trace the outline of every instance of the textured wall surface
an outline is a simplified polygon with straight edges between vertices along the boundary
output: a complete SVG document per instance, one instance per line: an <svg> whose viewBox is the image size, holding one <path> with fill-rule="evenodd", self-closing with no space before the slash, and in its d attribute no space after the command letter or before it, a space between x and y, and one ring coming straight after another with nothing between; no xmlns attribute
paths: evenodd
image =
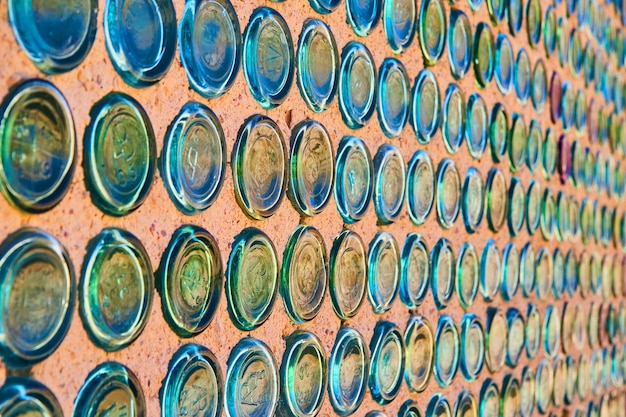
<svg viewBox="0 0 626 417"><path fill-rule="evenodd" d="M167 127L187 101L196 100L206 104L214 111L223 126L229 160L239 127L252 114L265 114L275 120L287 139L292 126L306 118L316 119L327 128L336 151L340 138L349 134L362 137L373 154L383 143L392 143L400 149L406 164L417 149L426 149L436 167L444 157L453 157L462 178L469 167L477 167L485 181L491 165L499 166L509 181L512 175L507 160L494 164L487 151L479 161L472 159L465 144L454 156L448 155L439 130L429 145L419 144L409 124L398 139L390 139L384 136L374 115L362 130L352 131L343 123L336 98L327 111L317 114L307 108L295 83L284 103L273 110L263 110L250 94L242 72L238 73L232 89L220 98L207 101L191 90L177 51L173 64L163 80L148 88L136 89L126 85L113 68L105 47L102 23L104 4L101 0L95 44L85 61L75 70L62 75L45 76L37 70L17 44L7 18L7 3L0 2L0 97L5 96L11 86L25 78L45 78L55 84L66 97L74 117L78 142L77 167L68 193L58 206L43 214L26 214L0 198L0 240L24 225L40 227L58 238L68 251L79 277L88 241L107 226L121 227L135 234L145 246L155 270L174 230L188 222L205 227L216 239L225 265L235 236L247 226L260 227L274 241L280 260L288 238L299 223L313 225L322 233L329 252L334 238L345 226L333 199L322 213L311 218L301 218L286 197L276 213L266 220L254 221L244 215L234 197L232 173L228 165L224 185L215 204L201 214L189 217L180 213L169 198L158 172L146 201L137 211L118 219L104 214L92 203L85 185L82 164L83 137L92 105L110 91L120 91L132 95L145 109L153 125L159 154ZM101 362L115 360L125 364L137 374L145 394L149 417L159 414L159 390L173 353L184 343L195 342L204 345L214 352L224 372L230 351L240 338L250 335L265 341L280 362L285 346L284 338L297 328L309 329L320 338L327 353L331 351L337 331L342 323L333 312L329 296L325 297L320 314L309 323L297 325L290 322L279 297L268 321L258 329L248 332L238 331L229 318L223 291L217 313L208 329L198 336L188 340L177 337L164 320L156 290L147 328L130 347L108 354L91 343L76 310L69 332L57 351L30 371L31 375L48 386L60 400L66 415L70 415L77 392L90 371ZM488 239L494 239L500 251L511 239L520 250L529 241L538 247L595 251L601 254L619 252L592 242L584 246L579 239L574 243L544 242L539 232L530 237L525 228L517 237L510 237L506 227L494 235L484 218L475 234L467 234L460 216L451 229L445 230L438 224L434 208L424 225L416 227L409 218L405 205L399 219L391 225L379 226L372 204L363 220L348 227L358 232L367 244L380 229L392 233L401 247L408 233L420 232L431 249L442 235L449 238L457 255L465 241L473 243L479 254ZM358 38L347 23L344 4L331 14L322 16L314 12L306 0L289 0L279 3L234 0L234 5L243 31L254 8L260 5L272 7L286 19L296 43L306 17L316 17L328 23L336 39L339 51L348 41L358 39L368 46L378 67L384 58L393 54L386 41L381 21L367 38ZM501 388L504 375L510 372L519 379L524 364L536 367L544 355L543 346L538 356L529 362L524 356L517 367L492 376L484 367L477 382L467 383L458 372L451 387L441 389L433 378L424 393L410 394L404 381L397 399L384 407L375 403L368 392L356 415L362 416L371 410L383 410L390 416L395 415L405 399L414 399L423 413L431 394L441 391L453 405L460 390L467 389L478 398L483 379L491 376ZM435 328L439 314L449 314L459 327L464 312L455 295L445 311L436 310L430 290L425 302L415 312L409 311L397 297L390 311L377 316L366 299L356 317L344 323L359 330L369 343L376 322L381 319L393 321L403 331L412 312L425 316ZM471 309L485 325L487 308L490 304L504 310L511 305L525 313L528 301L535 302L543 314L548 304L557 304L562 313L564 302L581 303L586 310L603 299L593 293L583 300L578 293L573 297L544 301L523 298L519 292L509 304L500 297L488 304L478 296ZM530 102L521 106L513 91L504 97L492 81L488 88L480 91L490 110L497 101L505 104L509 115L515 111L524 114L527 126L532 116L540 121L542 130L552 125L560 134L562 126L551 122L548 105L541 114L535 113ZM522 46L526 48L532 64L540 57L546 61L549 75L554 69L575 85L584 89L588 98L596 94L592 87L585 87L582 78L574 78L567 67L559 66L556 52L547 58L542 43L534 49L528 48L525 30L514 37L509 35L515 52ZM526 188L531 178L554 191L563 190L580 201L591 194L594 199L622 210L624 206L603 194L574 187L571 183L561 184L556 174L548 180L526 168L517 174ZM425 64L416 38L401 57L412 81ZM449 82L453 82L446 53L433 68L443 94ZM453 6L464 11L470 18L473 31L479 21L489 22L486 4L474 13L464 0ZM477 89L473 69L458 83L467 96ZM609 152L608 144L591 143L585 133L578 140L594 149ZM326 394L320 415L335 415ZM505 19L492 28L494 33L508 32ZM175 1L177 17L182 15L184 1ZM566 16L565 3L555 5L559 16ZM0 361L0 384L9 371ZM541 5L544 11L550 1L544 0Z"/></svg>

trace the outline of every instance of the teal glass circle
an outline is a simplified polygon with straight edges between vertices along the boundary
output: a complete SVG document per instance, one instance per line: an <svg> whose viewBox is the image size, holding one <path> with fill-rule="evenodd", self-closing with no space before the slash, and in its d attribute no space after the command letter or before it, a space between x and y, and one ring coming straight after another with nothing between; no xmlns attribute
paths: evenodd
<svg viewBox="0 0 626 417"><path fill-rule="evenodd" d="M513 82L513 76L514 62L515 60L511 43L507 36L500 32L496 37L495 44L495 66L494 71L496 83L500 92L504 95L508 93Z"/></svg>
<svg viewBox="0 0 626 417"><path fill-rule="evenodd" d="M372 198L373 188L373 166L371 157L367 146L360 138L352 136L345 136L340 142L337 154L334 195L339 213L345 222L350 224L360 220L365 214Z"/></svg>
<svg viewBox="0 0 626 417"><path fill-rule="evenodd" d="M481 158L487 146L489 123L489 112L486 104L483 98L478 93L473 93L468 100L466 108L467 112L465 130L465 134L468 147L471 157L477 160Z"/></svg>
<svg viewBox="0 0 626 417"><path fill-rule="evenodd" d="M440 238L433 248L430 261L432 266L432 276L431 281L432 291L436 307L441 310L446 307L453 294L455 281L454 279L456 262L453 250L450 242L445 238Z"/></svg>
<svg viewBox="0 0 626 417"><path fill-rule="evenodd" d="M401 417L422 417L422 415L417 405L414 401L410 400L406 400L401 406L398 412L398 416Z"/></svg>
<svg viewBox="0 0 626 417"><path fill-rule="evenodd" d="M0 110L0 191L10 203L26 211L37 213L48 210L58 204L67 192L72 179L75 165L76 145L74 122L69 105L60 91L49 82L35 79L18 84L10 89L9 94L4 98Z"/></svg>
<svg viewBox="0 0 626 417"><path fill-rule="evenodd" d="M437 80L434 74L431 70L424 68L419 73L415 81L413 91L411 117L412 126L418 141L422 144L428 144L438 129L440 121L440 113L441 101L439 87Z"/></svg>
<svg viewBox="0 0 626 417"><path fill-rule="evenodd" d="M482 251L480 261L480 291L485 301L490 302L496 297L500 287L500 277L502 273L502 263L500 253L494 240L490 239L486 243Z"/></svg>
<svg viewBox="0 0 626 417"><path fill-rule="evenodd" d="M545 241L549 241L553 239L555 226L556 205L554 197L549 189L545 189L543 195L541 202L541 207L540 226L542 235Z"/></svg>
<svg viewBox="0 0 626 417"><path fill-rule="evenodd" d="M333 310L340 319L346 320L356 315L363 301L366 289L367 271L366 249L363 241L357 233L348 229L344 229L335 237L330 254L329 267L329 291Z"/></svg>
<svg viewBox="0 0 626 417"><path fill-rule="evenodd" d="M417 5L415 1L411 0L385 0L383 8L383 18L385 34L389 45L392 51L397 54L401 54L409 47L413 40L415 34L417 23Z"/></svg>
<svg viewBox="0 0 626 417"><path fill-rule="evenodd" d="M533 235L539 227L541 212L541 200L542 202L540 185L536 180L531 180L526 193L526 222L527 230L530 235Z"/></svg>
<svg viewBox="0 0 626 417"><path fill-rule="evenodd" d="M556 35L556 47L559 63L562 68L566 66L569 62L570 38L572 31L570 27L569 22L564 16L560 16L557 18Z"/></svg>
<svg viewBox="0 0 626 417"><path fill-rule="evenodd" d="M588 313L587 331L588 341L589 347L597 349L600 345L600 325L601 327L600 318L600 314L601 304L596 303L592 303L590 310Z"/></svg>
<svg viewBox="0 0 626 417"><path fill-rule="evenodd" d="M410 233L406 239L402 249L401 260L401 274L399 288L399 295L402 302L411 309L415 308L422 304L427 292L430 278L430 265L429 250L423 237L415 233Z"/></svg>
<svg viewBox="0 0 626 417"><path fill-rule="evenodd" d="M419 20L420 26L418 30L419 39L425 65L432 66L439 60L445 49L445 41L447 29L446 14L443 0L424 0L420 5Z"/></svg>
<svg viewBox="0 0 626 417"><path fill-rule="evenodd" d="M525 366L522 371L520 386L520 417L529 417L532 415L535 405L535 376L533 368L529 366Z"/></svg>
<svg viewBox="0 0 626 417"><path fill-rule="evenodd" d="M577 391L580 398L586 398L588 394L590 387L590 378L589 378L591 370L590 368L589 359L586 353L582 353L579 358L578 365Z"/></svg>
<svg viewBox="0 0 626 417"><path fill-rule="evenodd" d="M167 373L161 387L160 394L161 417L180 415L187 413L200 413L206 417L217 417L221 415L223 404L223 388L222 371L216 358L212 352L203 346L195 344L186 344L179 348L173 356L169 364Z"/></svg>
<svg viewBox="0 0 626 417"><path fill-rule="evenodd" d="M466 106L464 94L457 84L451 83L447 88L443 106L443 121L442 130L444 143L449 154L454 154L459 150L465 136L466 116Z"/></svg>
<svg viewBox="0 0 626 417"><path fill-rule="evenodd" d="M507 202L509 209L507 212L507 220L510 236L517 236L520 232L522 230L525 216L525 204L526 194L523 186L518 177L512 177L510 183L508 191L508 202Z"/></svg>
<svg viewBox="0 0 626 417"><path fill-rule="evenodd" d="M382 4L382 0L370 0L366 1L354 0L346 0L346 10L347 20L356 35L362 37L368 36L377 25L381 15L383 5Z"/></svg>
<svg viewBox="0 0 626 417"><path fill-rule="evenodd" d="M320 310L325 296L328 279L326 247L322 236L313 226L299 225L289 238L283 254L283 262L280 275L280 291L285 307L286 312L293 322L302 323L312 320Z"/></svg>
<svg viewBox="0 0 626 417"><path fill-rule="evenodd" d="M365 257L365 245L358 234L345 228L334 240L329 262L330 276L329 280L331 301L336 314L343 320L354 317L362 303L365 292L365 282L367 278L367 267Z"/></svg>
<svg viewBox="0 0 626 417"><path fill-rule="evenodd" d="M541 1L539 0L529 0L526 4L526 28L528 36L528 40L531 47L535 47L539 44L541 36L542 28L542 19L543 21Z"/></svg>
<svg viewBox="0 0 626 417"><path fill-rule="evenodd" d="M523 317L516 308L509 308L506 313L508 329L508 342L506 350L506 364L511 368L515 368L519 362L525 346L525 334L526 328Z"/></svg>
<svg viewBox="0 0 626 417"><path fill-rule="evenodd" d="M353 414L361 404L364 398L369 374L369 355L362 336L358 331L349 327L343 326L338 331L328 364L328 390L330 402L335 412L343 417Z"/></svg>
<svg viewBox="0 0 626 417"><path fill-rule="evenodd" d="M507 113L505 107L500 103L496 103L492 109L489 121L489 140L492 160L495 162L499 162L504 159L507 148L509 133L509 122Z"/></svg>
<svg viewBox="0 0 626 417"><path fill-rule="evenodd" d="M530 96L531 88L531 67L529 55L524 48L520 48L515 62L514 73L514 88L517 96L520 103L525 104Z"/></svg>
<svg viewBox="0 0 626 417"><path fill-rule="evenodd" d="M231 88L240 67L242 40L241 31L235 10L229 0L187 0L178 30L180 54L180 58L191 87L202 96L209 99L221 96Z"/></svg>
<svg viewBox="0 0 626 417"><path fill-rule="evenodd" d="M613 226L615 222L613 218L616 209L612 209L606 206L602 206L600 223L601 222L599 234L600 234L600 242L604 248L608 247L612 241Z"/></svg>
<svg viewBox="0 0 626 417"><path fill-rule="evenodd" d="M476 380L480 373L483 367L485 354L485 336L483 327L477 317L472 313L466 313L463 317L461 325L461 344L460 369L467 382L471 382Z"/></svg>
<svg viewBox="0 0 626 417"><path fill-rule="evenodd" d="M434 393L431 397L427 406L425 416L428 417L452 417L452 412L449 404L447 400L443 394L439 393Z"/></svg>
<svg viewBox="0 0 626 417"><path fill-rule="evenodd" d="M585 162L584 147L578 139L574 139L571 143L568 156L565 152L561 152L560 159L561 164L567 164L570 171L565 171L564 175L565 179L569 179L569 182L576 187L581 188L583 184L585 167L584 166Z"/></svg>
<svg viewBox="0 0 626 417"><path fill-rule="evenodd" d="M556 11L553 5L549 5L546 9L543 26L543 42L547 57L550 58L550 55L553 53L556 46Z"/></svg>
<svg viewBox="0 0 626 417"><path fill-rule="evenodd" d="M208 327L217 309L221 293L223 272L221 256L217 243L211 234L199 226L185 225L176 230L162 256L161 261L157 274L157 282L156 286L160 293L164 317L172 329L181 337L189 337L199 334Z"/></svg>
<svg viewBox="0 0 626 417"><path fill-rule="evenodd" d="M440 387L446 387L451 384L458 369L460 356L460 340L458 331L451 317L446 315L439 316L439 320L435 336L434 371L434 375Z"/></svg>
<svg viewBox="0 0 626 417"><path fill-rule="evenodd" d="M437 194L437 216L439 223L443 228L448 229L452 227L460 211L461 193L461 182L459 173L453 159L446 158L440 162L437 172L437 182L436 186Z"/></svg>
<svg viewBox="0 0 626 417"><path fill-rule="evenodd" d="M370 343L371 357L371 361L369 377L369 386L372 397L375 401L382 405L388 404L395 399L399 392L404 374L405 358L405 350L403 337L396 325L387 321L378 321L374 329L374 333Z"/></svg>
<svg viewBox="0 0 626 417"><path fill-rule="evenodd" d="M623 296L624 292L624 280L626 277L625 271L626 273L624 262L626 259L622 259L620 255L615 255L613 262L613 293L614 297L619 298ZM626 343L626 321L624 321L623 324L620 321L620 327L624 326L623 329L624 331L622 335ZM622 309L625 316L622 318L626 319L626 305L625 303L623 310L620 304L620 320L622 320L621 313L622 315ZM576 261L573 249L571 252L575 262ZM575 286L571 286L575 290Z"/></svg>
<svg viewBox="0 0 626 417"><path fill-rule="evenodd" d="M302 97L309 108L316 112L321 112L327 109L334 98L337 90L339 75L339 57L336 43L333 33L325 23L317 19L307 19L303 25L298 43L296 67L297 83Z"/></svg>
<svg viewBox="0 0 626 417"><path fill-rule="evenodd" d="M543 330L544 348L546 357L550 358L554 358L560 349L561 345L561 324L559 311L557 305L551 305L547 307L544 318Z"/></svg>
<svg viewBox="0 0 626 417"><path fill-rule="evenodd" d="M17 42L37 68L46 74L58 74L68 72L77 67L86 58L95 40L98 8L96 0L84 0L73 4L73 13L64 13L64 1L33 3L21 0L12 0L7 2L8 14L8 19Z"/></svg>
<svg viewBox="0 0 626 417"><path fill-rule="evenodd" d="M497 233L503 225L506 218L507 210L507 189L506 180L502 171L498 168L494 167L489 171L486 186L486 199L487 205L486 216L489 227L494 233Z"/></svg>
<svg viewBox="0 0 626 417"><path fill-rule="evenodd" d="M40 229L30 228L22 228L7 237L0 246L0 291L3 295L0 299L0 355L7 367L16 368L29 367L45 359L56 350L69 330L75 302L76 285L73 266L67 252L58 240Z"/></svg>
<svg viewBox="0 0 626 417"><path fill-rule="evenodd" d="M410 83L408 75L404 66L400 61L394 58L386 58L381 65L379 72L377 95L377 111L379 123L383 132L387 137L394 138L399 136L404 128L409 117L410 109Z"/></svg>
<svg viewBox="0 0 626 417"><path fill-rule="evenodd" d="M597 349L592 352L590 362L590 378L591 392L593 396L597 396L601 394L604 388L603 384L604 374L605 373L603 357L603 350Z"/></svg>
<svg viewBox="0 0 626 417"><path fill-rule="evenodd" d="M109 56L115 69L125 82L134 87L144 87L154 84L163 78L169 69L173 61L176 49L177 31L175 9L171 0L157 0L148 2L131 0L107 0L104 12L104 21L105 43Z"/></svg>
<svg viewBox="0 0 626 417"><path fill-rule="evenodd" d="M502 261L503 265L502 271L501 292L502 298L506 301L511 301L519 289L521 260L519 251L518 250L514 243L509 241L504 248Z"/></svg>
<svg viewBox="0 0 626 417"><path fill-rule="evenodd" d="M507 3L502 0L487 0L487 4L489 16L491 22L493 26L497 25L499 21L503 20L505 18Z"/></svg>
<svg viewBox="0 0 626 417"><path fill-rule="evenodd" d="M594 161L594 167L593 171L592 180L595 184L596 188L600 191L608 185L608 172L612 167L613 162L612 158L605 158L602 152L598 151L595 156ZM607 193L611 193L610 192L607 188ZM590 153L587 155L591 155L591 151Z"/></svg>
<svg viewBox="0 0 626 417"><path fill-rule="evenodd" d="M580 295L584 298L588 297L591 290L591 278L590 257L588 251L582 251L579 258L578 268L577 272L578 276Z"/></svg>
<svg viewBox="0 0 626 417"><path fill-rule="evenodd" d="M292 130L291 139L289 182L287 194L293 205L300 214L307 216L313 216L320 213L328 204L332 192L335 170L333 148L330 137L325 127L318 122L308 119L296 125Z"/></svg>
<svg viewBox="0 0 626 417"><path fill-rule="evenodd" d="M559 221L566 226L566 232L565 239L569 239L570 242L575 242L580 234L580 207L576 199L572 194L568 198L563 195L562 208L559 210L564 210L560 215Z"/></svg>
<svg viewBox="0 0 626 417"><path fill-rule="evenodd" d="M578 265L578 260L575 251L571 249L566 252L565 258L565 263L564 269L565 281L565 289L569 296L573 296L576 292L578 288L578 277L577 273Z"/></svg>
<svg viewBox="0 0 626 417"><path fill-rule="evenodd" d="M528 135L526 149L526 163L531 173L534 173L539 167L542 157L543 136L539 122L537 119L533 118L530 123L528 131Z"/></svg>
<svg viewBox="0 0 626 417"><path fill-rule="evenodd" d="M496 384L491 378L487 378L483 383L480 392L480 399L479 412L482 417L500 417L500 392Z"/></svg>
<svg viewBox="0 0 626 417"><path fill-rule="evenodd" d="M546 359L542 359L537 368L536 375L536 384L535 382L536 391L535 395L537 408L541 414L545 414L550 405L553 389L553 372L552 367ZM562 381L558 382L562 384Z"/></svg>
<svg viewBox="0 0 626 417"><path fill-rule="evenodd" d="M509 167L513 173L521 170L527 159L528 135L526 124L522 115L518 113L513 113L512 118L512 123L508 143Z"/></svg>
<svg viewBox="0 0 626 417"><path fill-rule="evenodd" d="M325 350L317 336L307 331L297 330L286 338L286 349L283 355L280 372L281 376L281 396L282 400L278 409L287 416L308 417L316 416L321 408L327 381L327 363Z"/></svg>
<svg viewBox="0 0 626 417"><path fill-rule="evenodd" d="M91 340L98 346L108 352L120 350L135 341L146 326L151 308L154 289L154 279L149 257L142 243L132 233L116 228L106 228L89 242L79 286L79 312L84 326Z"/></svg>
<svg viewBox="0 0 626 417"><path fill-rule="evenodd" d="M487 86L493 77L495 66L495 41L489 25L483 22L478 23L474 34L473 47L473 65L476 81L479 87L483 88Z"/></svg>
<svg viewBox="0 0 626 417"><path fill-rule="evenodd" d="M0 412L4 416L18 417L31 415L38 416L49 416L54 417L63 416L63 412L60 404L57 398L45 385L33 379L26 377L8 376L0 388Z"/></svg>
<svg viewBox="0 0 626 417"><path fill-rule="evenodd" d="M483 0L468 0L469 5L471 9L473 12L477 12L479 10L483 3Z"/></svg>
<svg viewBox="0 0 626 417"><path fill-rule="evenodd" d="M527 307L526 318L525 343L526 353L527 358L532 359L536 357L541 346L542 324L541 316L539 311L533 303L529 303Z"/></svg>
<svg viewBox="0 0 626 417"><path fill-rule="evenodd" d="M528 242L522 249L520 257L520 285L524 298L529 298L534 293L536 280L535 271L535 261L536 255L531 242Z"/></svg>
<svg viewBox="0 0 626 417"><path fill-rule="evenodd" d="M120 216L130 213L143 203L152 185L156 162L156 145L152 126L145 111L137 101L124 93L114 92L108 94L94 105L90 112L91 120L86 130L83 152L83 164L85 172L85 181L93 202L108 215Z"/></svg>
<svg viewBox="0 0 626 417"><path fill-rule="evenodd" d="M554 266L554 279L552 283L552 293L555 299L560 300L565 290L565 259L562 252L558 248L554 250L554 258L553 262Z"/></svg>
<svg viewBox="0 0 626 417"><path fill-rule="evenodd" d="M588 326L586 312L578 305L575 311L572 327L573 327L572 338L573 344L576 348L579 351L584 349L586 340L588 335Z"/></svg>
<svg viewBox="0 0 626 417"><path fill-rule="evenodd" d="M404 336L404 340L406 353L405 376L406 383L410 392L423 392L427 387L433 370L434 352L435 348L433 332L427 319L423 317L414 315L409 319Z"/></svg>
<svg viewBox="0 0 626 417"><path fill-rule="evenodd" d="M254 219L259 220L270 217L278 208L284 196L287 180L287 152L281 130L273 120L265 116L256 114L247 119L241 127L231 155L231 166L233 174L235 196L238 203L246 215Z"/></svg>
<svg viewBox="0 0 626 417"><path fill-rule="evenodd" d="M506 6L506 16L509 30L512 36L514 36L523 29L522 28L524 17L524 7L525 5L523 0L511 0L513 1L505 2Z"/></svg>
<svg viewBox="0 0 626 417"><path fill-rule="evenodd" d="M574 121L575 95L574 88L568 79L562 83L561 94L561 99L562 103L561 105L562 111L561 115L562 123L564 131L568 131L571 126L573 125Z"/></svg>
<svg viewBox="0 0 626 417"><path fill-rule="evenodd" d="M324 14L330 14L340 6L341 0L309 0L310 5L317 13Z"/></svg>
<svg viewBox="0 0 626 417"><path fill-rule="evenodd" d="M376 102L377 76L374 60L368 48L362 43L351 41L342 49L339 83L339 108L345 124L352 129L361 129L371 117L374 111Z"/></svg>
<svg viewBox="0 0 626 417"><path fill-rule="evenodd" d="M589 86L594 80L595 76L594 72L596 63L596 52L590 40L588 40L584 47L583 56L582 70L585 84L585 86Z"/></svg>
<svg viewBox="0 0 626 417"><path fill-rule="evenodd" d="M543 59L539 58L535 63L532 71L531 78L530 96L535 112L540 113L543 111L547 99L548 89L547 70Z"/></svg>
<svg viewBox="0 0 626 417"><path fill-rule="evenodd" d="M579 312L581 309L580 305L576 305L570 302L564 303L561 325L562 346L565 353L569 353L573 352L577 337L577 328L582 328L577 321Z"/></svg>
<svg viewBox="0 0 626 417"><path fill-rule="evenodd" d="M144 394L138 379L134 373L124 365L117 362L104 362L91 371L79 391L74 403L73 417L83 416L88 417L101 416L105 412L122 415L131 409L135 417L145 417L147 413Z"/></svg>
<svg viewBox="0 0 626 417"><path fill-rule="evenodd" d="M608 303L605 303L603 310L603 333L604 345L613 345L617 344L618 340L617 335L618 328L617 319L617 311L615 307L612 302Z"/></svg>
<svg viewBox="0 0 626 417"><path fill-rule="evenodd" d="M546 247L541 247L537 254L535 275L536 277L536 295L539 300L546 300L552 289L553 281L553 259Z"/></svg>
<svg viewBox="0 0 626 417"><path fill-rule="evenodd" d="M501 395L501 412L503 417L516 417L521 415L521 391L520 384L517 378L510 374L506 374L503 380Z"/></svg>
<svg viewBox="0 0 626 417"><path fill-rule="evenodd" d="M472 306L478 292L479 286L479 281L480 267L479 260L473 245L469 242L465 242L461 248L456 265L456 290L461 307L467 310Z"/></svg>
<svg viewBox="0 0 626 417"><path fill-rule="evenodd" d="M623 360L623 352L617 344L612 346L610 355L611 365L611 381L614 387L618 387L622 386L623 382L623 376L621 368ZM567 363L568 366L567 370L569 375L577 376L576 375L575 363L572 359L572 364L570 367L570 362ZM569 394L570 393L566 393L566 401ZM573 394L570 398L574 399ZM568 358L572 358L569 355Z"/></svg>
<svg viewBox="0 0 626 417"><path fill-rule="evenodd" d="M251 330L258 327L268 319L274 305L278 284L278 277L279 269L276 250L270 238L260 230L255 228L246 228L235 237L228 261L225 290L230 316L234 324L242 330Z"/></svg>
<svg viewBox="0 0 626 417"><path fill-rule="evenodd" d="M404 205L404 201L406 182L406 174L405 165L400 151L396 146L389 144L382 144L374 157L374 166L375 174L373 198L375 211L379 221L383 224L388 224L394 222L401 213Z"/></svg>
<svg viewBox="0 0 626 417"><path fill-rule="evenodd" d="M209 108L199 102L188 102L181 109L179 113L169 127L165 138L159 166L163 181L170 197L180 211L186 214L196 214L210 207L215 201L221 189L224 178L226 165L226 149L224 133L218 119Z"/></svg>
<svg viewBox="0 0 626 417"><path fill-rule="evenodd" d="M279 105L285 100L293 82L294 68L294 52L293 43L290 31L283 17L273 9L266 7L258 7L252 14L244 33L243 44L243 68L246 81L252 95L263 109L273 108Z"/></svg>
<svg viewBox="0 0 626 417"><path fill-rule="evenodd" d="M486 342L486 353L485 357L487 366L491 373L496 373L501 370L505 363L508 344L508 324L504 314L500 310L495 307L489 307L487 311Z"/></svg>
<svg viewBox="0 0 626 417"><path fill-rule="evenodd" d="M476 400L472 394L468 390L464 390L460 392L454 407L455 408L454 415L456 417L478 417L478 406Z"/></svg>
<svg viewBox="0 0 626 417"><path fill-rule="evenodd" d="M249 337L241 338L233 348L228 359L225 387L225 415L230 417L253 416L257 415L269 416L273 415L277 408L279 393L279 376L275 358L267 345L260 340ZM263 382L259 382L261 376L263 376Z"/></svg>
<svg viewBox="0 0 626 417"><path fill-rule="evenodd" d="M575 103L574 108L574 124L578 132L582 133L585 129L587 122L587 110L588 106L584 91L582 89L578 89L576 95Z"/></svg>
<svg viewBox="0 0 626 417"><path fill-rule="evenodd" d="M398 292L400 277L400 253L395 238L389 232L378 232L370 243L368 253L368 298L375 313L380 314L389 310Z"/></svg>
<svg viewBox="0 0 626 417"><path fill-rule="evenodd" d="M409 216L412 221L415 225L419 225L423 224L430 213L434 204L435 192L435 175L431 160L427 152L422 150L417 150L409 162L407 170L407 178L406 197Z"/></svg>
<svg viewBox="0 0 626 417"><path fill-rule="evenodd" d="M463 184L462 191L462 200L461 204L463 219L467 233L475 233L479 226L482 220L484 210L485 192L485 187L480 173L475 167L470 167L467 171Z"/></svg>
<svg viewBox="0 0 626 417"><path fill-rule="evenodd" d="M450 14L450 24L448 28L448 56L451 73L456 80L463 78L468 71L472 60L472 31L469 19L465 13L457 9L451 9Z"/></svg>
<svg viewBox="0 0 626 417"><path fill-rule="evenodd" d="M551 54L554 53L556 45L556 40L557 20L555 7L553 5L549 5L546 9L544 16L543 30L544 48L546 53L546 57L550 58Z"/></svg>

